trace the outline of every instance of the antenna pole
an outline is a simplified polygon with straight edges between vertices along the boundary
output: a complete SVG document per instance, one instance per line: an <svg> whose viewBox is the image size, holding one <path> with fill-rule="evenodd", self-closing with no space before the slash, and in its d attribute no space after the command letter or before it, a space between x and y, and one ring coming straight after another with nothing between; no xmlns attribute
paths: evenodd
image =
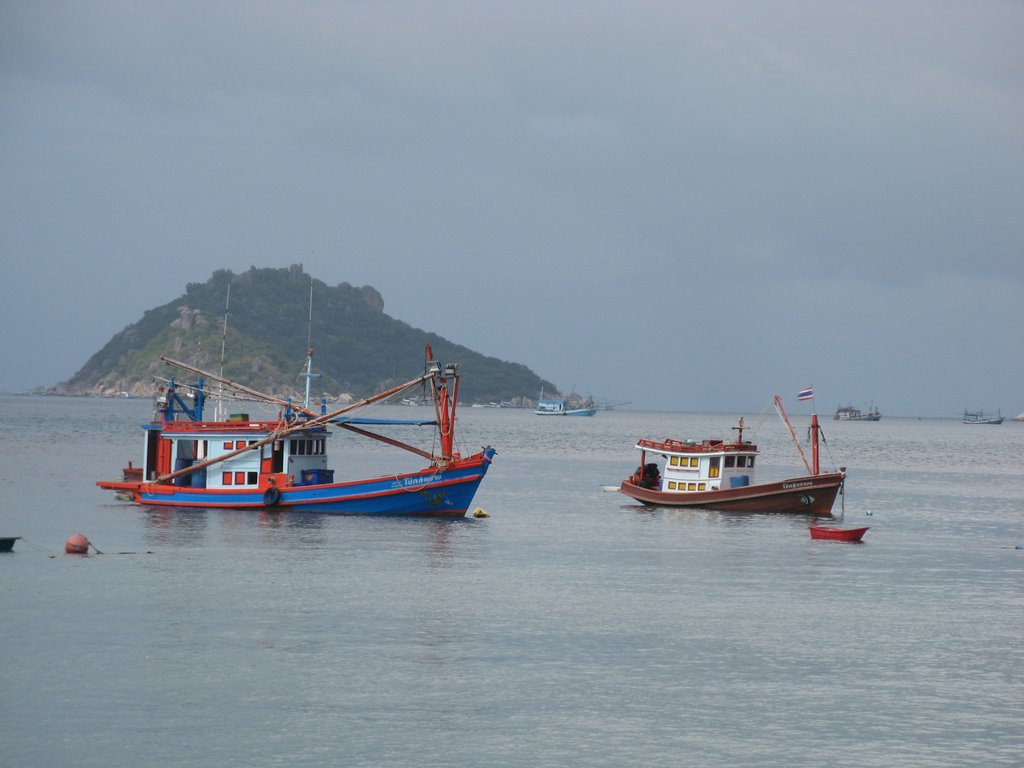
<svg viewBox="0 0 1024 768"><path fill-rule="evenodd" d="M310 279L309 310L307 340L307 354L306 369L303 375L305 378L305 388L304 409L308 411L310 398L311 380L314 376L319 376L319 374L313 374L311 369L314 350L311 345L312 321L313 291L313 279L311 275Z"/></svg>
<svg viewBox="0 0 1024 768"><path fill-rule="evenodd" d="M225 307L222 329L222 344L220 358L220 366L219 373L221 380L223 380L227 329L230 299L230 291L231 283L229 277L227 288ZM219 421L223 420L223 383L220 384L217 405L215 409L215 420Z"/></svg>

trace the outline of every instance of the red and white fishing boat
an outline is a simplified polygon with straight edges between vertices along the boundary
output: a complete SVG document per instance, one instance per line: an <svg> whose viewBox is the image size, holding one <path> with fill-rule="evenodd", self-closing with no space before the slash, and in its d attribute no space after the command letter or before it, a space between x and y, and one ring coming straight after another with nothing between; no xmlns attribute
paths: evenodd
<svg viewBox="0 0 1024 768"><path fill-rule="evenodd" d="M845 466L834 472L821 472L819 465L819 423L815 413L811 417L812 462L808 463L782 405L781 398L776 395L773 402L787 426L808 471L807 475L761 484L754 483L755 462L759 454L756 444L744 440L745 427L741 416L735 440L711 439L694 440L660 439L640 439L635 445L641 452L640 466L619 488L620 492L646 505L672 507L694 507L737 512L778 512L829 515L836 497L841 490L845 479Z"/></svg>
<svg viewBox="0 0 1024 768"><path fill-rule="evenodd" d="M464 516L494 456L492 447L465 457L455 450L454 436L459 380L456 363L443 366L434 360L428 345L424 373L411 381L329 413L323 403L318 414L306 406L299 407L174 360L161 358L166 362L200 377L195 385L179 386L172 377L156 398L153 421L145 426L143 461L141 467L129 464L121 481L98 481L97 485L142 505L193 508L249 508L346 514ZM330 427L347 430L415 453L429 462L422 470L403 473L381 473L377 478L337 481L327 465L327 441ZM423 384L429 385L434 407L434 419L410 421L353 418L350 414L361 407L386 400ZM247 413L210 421L203 418L209 380L236 393L281 407L276 419L251 421ZM372 425L433 425L436 429L436 453L366 429Z"/></svg>

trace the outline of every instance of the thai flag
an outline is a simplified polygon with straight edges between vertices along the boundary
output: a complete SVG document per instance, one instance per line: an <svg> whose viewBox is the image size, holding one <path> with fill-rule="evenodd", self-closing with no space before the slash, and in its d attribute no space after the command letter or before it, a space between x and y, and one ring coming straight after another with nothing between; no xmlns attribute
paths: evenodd
<svg viewBox="0 0 1024 768"><path fill-rule="evenodd" d="M812 400L814 399L813 387L806 387L798 392L797 398L799 401Z"/></svg>

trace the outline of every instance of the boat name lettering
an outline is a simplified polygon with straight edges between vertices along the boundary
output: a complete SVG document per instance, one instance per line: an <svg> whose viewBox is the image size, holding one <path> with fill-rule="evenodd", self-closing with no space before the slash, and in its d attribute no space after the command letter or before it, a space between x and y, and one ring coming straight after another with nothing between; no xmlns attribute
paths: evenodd
<svg viewBox="0 0 1024 768"><path fill-rule="evenodd" d="M430 476L415 477L396 479L393 487L413 487L431 483L436 479L436 475L428 475Z"/></svg>
<svg viewBox="0 0 1024 768"><path fill-rule="evenodd" d="M788 483L784 483L783 486L784 489L788 489L809 486L813 484L811 481L802 481L804 482Z"/></svg>

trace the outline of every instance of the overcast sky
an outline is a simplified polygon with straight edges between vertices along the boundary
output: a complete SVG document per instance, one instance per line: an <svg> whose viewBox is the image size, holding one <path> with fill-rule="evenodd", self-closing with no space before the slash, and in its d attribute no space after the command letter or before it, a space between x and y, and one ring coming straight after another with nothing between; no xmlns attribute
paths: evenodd
<svg viewBox="0 0 1024 768"><path fill-rule="evenodd" d="M300 263L320 281L376 286L390 315L489 355L522 363L561 387L643 408L731 412L762 409L776 391L793 403L797 389L813 384L819 413L872 401L891 416L956 416L966 406L1024 412L1024 2L788 2L448 2L193 2L0 0L0 237L4 282L0 316L0 390L21 390L70 378L114 334L222 267L235 271Z"/></svg>

